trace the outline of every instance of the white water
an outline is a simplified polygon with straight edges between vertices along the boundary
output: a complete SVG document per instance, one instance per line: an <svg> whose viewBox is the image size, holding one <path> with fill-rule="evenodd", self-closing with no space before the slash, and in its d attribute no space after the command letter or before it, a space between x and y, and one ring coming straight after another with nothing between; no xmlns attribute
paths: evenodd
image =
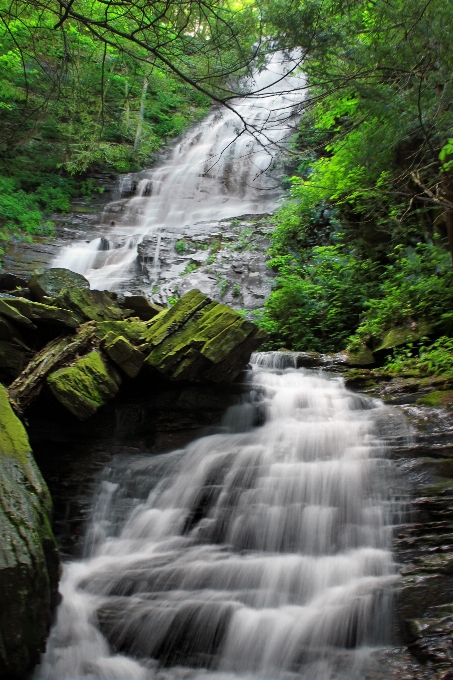
<svg viewBox="0 0 453 680"><path fill-rule="evenodd" d="M281 193L278 179L271 169L285 141L294 130L296 119L291 115L304 96L304 77L290 75L282 78L294 65L277 53L266 70L256 75L253 89L261 91L259 96L236 100L232 106L248 124L250 132L241 133L243 123L233 110L215 108L202 123L192 128L175 147L169 159L152 170L140 173L135 195L126 201L122 200L108 206L98 232L110 241L111 248L105 251L105 243L98 237L89 242L82 241L63 248L52 263L52 267L66 267L89 278L92 288L113 290L132 277L137 257L137 245L150 232L169 232L201 221L216 220L248 214L272 212ZM131 176L125 176L122 181L126 189L132 182ZM159 254L155 253L156 268Z"/></svg>
<svg viewBox="0 0 453 680"><path fill-rule="evenodd" d="M159 456L119 457L104 473L93 507L93 519L87 535L87 557L65 567L61 588L63 599L37 680L62 680L72 678L133 680L157 678L298 678L314 680L362 678L370 652L392 641L391 595L396 576L391 552L392 508L389 468L378 430L389 418L389 410L380 403L349 393L339 379L311 371L277 368L292 357L270 352L256 355L250 377L250 390L242 404L227 411L222 433L201 438L182 450Z"/></svg>

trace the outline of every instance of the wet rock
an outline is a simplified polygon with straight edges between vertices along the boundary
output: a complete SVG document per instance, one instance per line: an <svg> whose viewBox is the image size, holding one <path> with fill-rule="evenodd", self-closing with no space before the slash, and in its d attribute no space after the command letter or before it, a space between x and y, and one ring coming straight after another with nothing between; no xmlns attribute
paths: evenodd
<svg viewBox="0 0 453 680"><path fill-rule="evenodd" d="M54 306L31 301L24 298L13 298L8 300L7 307L12 307L22 315L30 320L43 322L57 325L66 328L75 329L80 325L80 321L71 311ZM0 300L0 303L6 304L4 300ZM2 314L2 308L0 305L0 314Z"/></svg>
<svg viewBox="0 0 453 680"><path fill-rule="evenodd" d="M30 277L29 286L33 298L39 302L45 302L47 298L56 298L64 289L89 289L90 285L87 279L81 275L64 268L52 268L35 273Z"/></svg>
<svg viewBox="0 0 453 680"><path fill-rule="evenodd" d="M39 660L51 622L52 610L56 603L59 563L58 553L50 525L51 501L47 488L33 458L25 429L11 409L5 388L0 385L0 527L2 539L0 543L0 591L2 595L2 605L0 609L0 677L25 679L33 665Z"/></svg>
<svg viewBox="0 0 453 680"><path fill-rule="evenodd" d="M268 336L253 324L245 320L236 312L227 306L213 301L198 290L193 290L185 296L169 310L161 313L149 324L149 329L144 336L145 343L151 350L145 362L172 380L188 380L193 379L219 382L231 380L242 370L250 355Z"/></svg>
<svg viewBox="0 0 453 680"><path fill-rule="evenodd" d="M143 364L144 360L143 354L130 343L127 339L122 336L118 336L111 332L109 332L102 343L103 348L111 360L119 366L129 377L134 378L137 376Z"/></svg>
<svg viewBox="0 0 453 680"><path fill-rule="evenodd" d="M48 376L47 383L56 399L72 413L82 421L92 415L103 405L117 394L121 380L120 376L110 367L106 365L97 351L93 351L79 359L71 366L60 369Z"/></svg>
<svg viewBox="0 0 453 680"><path fill-rule="evenodd" d="M0 291L13 291L18 288L27 287L27 281L23 278L15 274L3 271L0 271Z"/></svg>
<svg viewBox="0 0 453 680"><path fill-rule="evenodd" d="M98 321L123 319L133 312L129 309L121 309L111 295L106 291L91 290L84 288L76 288L62 291L59 296L53 300L53 304L71 310L77 317L81 321L95 320Z"/></svg>
<svg viewBox="0 0 453 680"><path fill-rule="evenodd" d="M126 297L120 305L123 308L127 308L142 320L147 321L153 318L162 311L164 310L164 307L151 303L146 297L137 295L136 295Z"/></svg>

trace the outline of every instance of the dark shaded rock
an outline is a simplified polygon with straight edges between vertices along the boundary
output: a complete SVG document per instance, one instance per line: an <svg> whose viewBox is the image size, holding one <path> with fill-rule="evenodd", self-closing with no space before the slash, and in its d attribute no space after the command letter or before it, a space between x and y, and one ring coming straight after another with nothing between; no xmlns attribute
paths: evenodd
<svg viewBox="0 0 453 680"><path fill-rule="evenodd" d="M0 341L0 371L1 373L5 372L13 379L17 377L23 369L26 363L25 353L12 343L8 342Z"/></svg>
<svg viewBox="0 0 453 680"><path fill-rule="evenodd" d="M75 329L80 325L80 321L71 311L54 306L31 301L24 298L12 298L8 300L7 306L12 307L22 315L30 320L35 320L54 324L66 328ZM5 300L0 300L0 304L6 305ZM2 308L0 305L0 314L3 314Z"/></svg>
<svg viewBox="0 0 453 680"><path fill-rule="evenodd" d="M48 376L47 382L54 396L72 413L82 421L92 415L103 405L117 394L121 380L120 376L112 369L105 364L97 351L93 351L76 361L74 365L60 369Z"/></svg>
<svg viewBox="0 0 453 680"><path fill-rule="evenodd" d="M20 335L16 329L14 328L13 324L9 322L6 318L0 316L0 341L8 341Z"/></svg>
<svg viewBox="0 0 453 680"><path fill-rule="evenodd" d="M244 367L253 351L266 339L267 335L253 324L247 321L231 308L213 301L198 290L193 290L188 293L170 309L161 313L148 324L148 330L144 336L146 345L151 349L146 360L147 364L155 368L172 380L206 380L217 382L232 380Z"/></svg>
<svg viewBox="0 0 453 680"><path fill-rule="evenodd" d="M103 348L111 360L119 366L129 377L134 378L137 376L143 364L144 360L143 354L130 343L127 339L122 336L118 336L110 332L103 341Z"/></svg>
<svg viewBox="0 0 453 680"><path fill-rule="evenodd" d="M151 303L146 297L137 295L127 297L120 304L121 307L129 309L142 320L147 321L153 318L166 309L158 305Z"/></svg>
<svg viewBox="0 0 453 680"><path fill-rule="evenodd" d="M75 288L62 291L58 297L53 300L53 304L66 309L70 309L78 317L80 321L94 320L98 321L113 320L121 320L132 314L131 310L121 309L111 295L106 291L91 290L84 288Z"/></svg>
<svg viewBox="0 0 453 680"><path fill-rule="evenodd" d="M87 279L81 275L64 268L53 268L43 271L34 273L31 277L29 283L29 287L33 298L39 302L46 302L45 298L56 298L64 289L89 289L90 285Z"/></svg>
<svg viewBox="0 0 453 680"><path fill-rule="evenodd" d="M0 589L2 600L0 610L0 677L26 678L31 668L39 659L51 622L52 610L56 603L59 563L58 553L50 525L51 500L46 486L32 456L26 432L22 424L14 414L8 401L6 390L0 385L0 530L2 539L0 543Z"/></svg>
<svg viewBox="0 0 453 680"><path fill-rule="evenodd" d="M27 281L23 278L15 274L8 272L0 271L0 291L13 291L18 288L27 287Z"/></svg>

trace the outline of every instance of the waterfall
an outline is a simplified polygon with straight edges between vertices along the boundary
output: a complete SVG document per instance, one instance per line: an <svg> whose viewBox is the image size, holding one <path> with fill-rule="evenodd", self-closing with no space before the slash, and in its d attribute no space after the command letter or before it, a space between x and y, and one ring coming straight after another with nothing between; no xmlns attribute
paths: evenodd
<svg viewBox="0 0 453 680"><path fill-rule="evenodd" d="M265 70L255 75L251 88L260 93L255 96L234 101L231 109L215 108L203 122L191 128L175 146L168 159L133 179L129 174L120 179L120 193L129 198L115 201L106 208L99 232L118 246L107 251L100 249L98 237L90 242L75 243L64 247L52 263L52 267L66 267L87 277L93 288L113 290L132 277L137 258L137 246L145 235L153 232L164 233L204 221L225 219L247 214L259 214L273 211L281 194L279 175L273 167L286 139L294 132L297 119L293 114L304 95L304 77L295 75L285 75L295 64L277 52ZM243 132L241 119L247 123L248 130Z"/></svg>
<svg viewBox="0 0 453 680"><path fill-rule="evenodd" d="M397 577L391 551L395 474L385 455L385 432L392 412L380 402L348 392L338 376L296 368L290 353L262 353L253 357L248 390L242 401L227 412L219 432L198 439L184 449L157 456L117 456L104 471L94 500L84 559L66 565L61 585L63 600L36 680L115 678L119 680L162 678L299 678L315 680L364 678L367 659L392 641L392 591Z"/></svg>

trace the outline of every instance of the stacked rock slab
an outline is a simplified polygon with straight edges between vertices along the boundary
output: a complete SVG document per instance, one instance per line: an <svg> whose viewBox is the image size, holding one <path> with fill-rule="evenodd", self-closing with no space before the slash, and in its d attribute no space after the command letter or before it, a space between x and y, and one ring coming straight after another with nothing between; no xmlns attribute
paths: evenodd
<svg viewBox="0 0 453 680"><path fill-rule="evenodd" d="M12 411L5 388L0 385L0 586L1 597L0 618L0 678L24 678L37 661L44 646L51 620L52 610L56 603L59 563L58 553L50 525L51 503L50 495L32 456L26 432L22 424Z"/></svg>

